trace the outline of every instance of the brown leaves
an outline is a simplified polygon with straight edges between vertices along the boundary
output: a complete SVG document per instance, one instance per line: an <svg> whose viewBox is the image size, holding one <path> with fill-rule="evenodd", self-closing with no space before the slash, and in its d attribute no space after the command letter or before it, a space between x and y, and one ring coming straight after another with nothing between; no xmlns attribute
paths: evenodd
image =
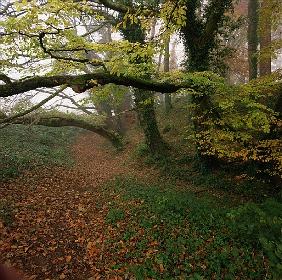
<svg viewBox="0 0 282 280"><path fill-rule="evenodd" d="M124 243L118 243L119 248L117 254L112 252L106 245L105 232L109 235L108 239L118 234L115 228L108 227L105 223L105 217L108 212L108 200L115 201L120 197L104 197L99 186L118 175L133 173L137 176L148 176L149 172L143 168L137 171L122 163L127 162L128 155L126 151L122 153L113 155L112 151L108 151L103 139L94 134L83 134L73 148L73 153L76 159L76 164L74 168L67 169L56 167L45 167L41 169L28 171L17 179L1 185L0 196L13 202L15 215L12 225L8 227L0 220L0 263L10 263L29 274L28 279L79 279L87 279L94 277L93 279L126 279L118 275L125 273L126 268L112 269L111 264L115 261L118 253L122 258L129 250ZM124 225L120 224L120 231ZM152 247L158 244L152 243Z"/></svg>
<svg viewBox="0 0 282 280"><path fill-rule="evenodd" d="M100 252L100 251L97 246L95 242L90 242L92 241L88 242L87 247L87 255L91 258L96 257Z"/></svg>

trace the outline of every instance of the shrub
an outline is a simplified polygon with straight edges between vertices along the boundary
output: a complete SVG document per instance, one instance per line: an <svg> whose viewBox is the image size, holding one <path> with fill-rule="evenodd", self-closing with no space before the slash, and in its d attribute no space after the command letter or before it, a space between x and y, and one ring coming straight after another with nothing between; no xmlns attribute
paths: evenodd
<svg viewBox="0 0 282 280"><path fill-rule="evenodd" d="M254 246L262 248L268 257L275 279L282 279L282 205L280 202L273 199L268 199L262 205L257 205L253 203L249 203L234 210L227 214L232 221L234 226L233 231L243 242L251 242Z"/></svg>

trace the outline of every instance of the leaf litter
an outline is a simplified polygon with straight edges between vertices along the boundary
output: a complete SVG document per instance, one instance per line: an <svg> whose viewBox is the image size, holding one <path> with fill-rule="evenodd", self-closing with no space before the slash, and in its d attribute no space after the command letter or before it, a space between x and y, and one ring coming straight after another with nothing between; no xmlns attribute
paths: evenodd
<svg viewBox="0 0 282 280"><path fill-rule="evenodd" d="M0 262L24 272L26 279L84 279L131 279L129 275L125 274L121 277L120 271L111 268L115 263L115 255L107 247L107 241L108 235L116 235L116 230L104 222L109 209L109 204L119 198L112 194L112 198L103 196L102 185L119 175L137 176L145 180L158 177L157 171L149 168L137 168L129 159L129 148L123 152L117 153L105 144L103 139L94 134L82 134L73 146L72 151L76 163L72 168L54 167L47 167L24 172L20 177L0 184L0 197L6 201L13 209L12 223L7 224L0 219ZM120 243L121 252L127 252Z"/></svg>

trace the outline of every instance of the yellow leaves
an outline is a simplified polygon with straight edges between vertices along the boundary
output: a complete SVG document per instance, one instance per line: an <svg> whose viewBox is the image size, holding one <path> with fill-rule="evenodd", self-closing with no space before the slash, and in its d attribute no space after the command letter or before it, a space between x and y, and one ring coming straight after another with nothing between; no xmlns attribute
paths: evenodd
<svg viewBox="0 0 282 280"><path fill-rule="evenodd" d="M61 273L59 277L60 280L61 278L61 280L66 278L66 275L63 273Z"/></svg>
<svg viewBox="0 0 282 280"><path fill-rule="evenodd" d="M247 161L248 159L249 152L247 150L243 149L237 152L234 152L234 157L237 158L241 158L242 161Z"/></svg>
<svg viewBox="0 0 282 280"><path fill-rule="evenodd" d="M96 86L99 84L97 80L91 79L89 82L91 85Z"/></svg>
<svg viewBox="0 0 282 280"><path fill-rule="evenodd" d="M194 108L195 112L200 112L194 120L205 128L201 133L196 135L197 141L200 146L202 151L206 154L215 155L220 158L231 161L237 160L244 161L279 162L279 153L275 147L274 141L262 150L262 142L258 139L263 135L267 136L272 129L279 129L279 120L277 120L277 115L271 108L267 106L267 99L270 95L269 90L269 82L262 91L257 91L257 86L250 84L235 88L226 91L224 87L218 86L211 95L211 111L218 112L218 117L212 116L208 110L204 111L199 106ZM277 78L272 77L271 79L277 80ZM278 170L278 164L275 168Z"/></svg>
<svg viewBox="0 0 282 280"><path fill-rule="evenodd" d="M211 103L210 108L203 109L201 106L194 106L194 111L197 117L193 119L202 129L195 137L202 153L208 155L213 155L227 161L252 161L264 163L271 163L273 170L267 172L282 176L282 141L277 139L264 141L260 140L261 136L268 137L269 132L280 129L281 122L277 118L277 114L271 108L267 106L268 103L267 99L273 94L269 94L269 82L262 91L258 91L255 83L225 91L225 87L218 86L210 96ZM209 114L214 111L218 114ZM277 80L277 75L276 78L272 77L271 79ZM204 82L203 90L206 84Z"/></svg>
<svg viewBox="0 0 282 280"><path fill-rule="evenodd" d="M187 7L183 1L167 1L162 5L160 13L160 17L163 21L164 22L164 26L172 31L177 30L186 25L186 11Z"/></svg>
<svg viewBox="0 0 282 280"><path fill-rule="evenodd" d="M87 247L87 253L89 257L93 257L99 254L100 250L99 248L98 250L97 243L98 242L94 242L90 241L87 244L86 249Z"/></svg>
<svg viewBox="0 0 282 280"><path fill-rule="evenodd" d="M160 271L162 274L165 270L164 266L161 262L161 264L159 264L160 270Z"/></svg>

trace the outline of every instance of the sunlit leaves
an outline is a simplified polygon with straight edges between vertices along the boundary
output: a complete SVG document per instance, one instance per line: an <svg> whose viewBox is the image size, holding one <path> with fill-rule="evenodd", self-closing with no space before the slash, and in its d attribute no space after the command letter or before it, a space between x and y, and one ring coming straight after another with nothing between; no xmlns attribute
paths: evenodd
<svg viewBox="0 0 282 280"><path fill-rule="evenodd" d="M186 24L186 10L187 8L184 2L185 1L177 1L172 0L168 1L165 1L165 2L162 7L160 13L160 17L163 21L166 28L173 30L178 30Z"/></svg>
<svg viewBox="0 0 282 280"><path fill-rule="evenodd" d="M252 84L245 85L238 87L229 88L219 83L211 88L208 86L205 92L207 94L211 104L205 110L199 108L200 104L195 104L193 109L196 113L194 120L201 128L195 135L195 139L199 146L203 154L215 156L221 159L229 161L252 161L264 163L271 163L274 169L266 171L272 175L277 175L282 176L281 170L282 168L281 151L282 143L281 139L271 139L270 134L281 129L278 115L273 108L271 100L276 98L277 91L273 90L272 84L274 80L278 82L279 76L276 72L274 75ZM261 82L264 86L260 87Z"/></svg>
<svg viewBox="0 0 282 280"><path fill-rule="evenodd" d="M155 51L153 45L149 44L131 43L125 40L123 40L107 46L112 47L113 51L111 59L106 64L108 68L112 74L134 76L140 76L138 77L146 76L154 72L154 67L152 57Z"/></svg>

